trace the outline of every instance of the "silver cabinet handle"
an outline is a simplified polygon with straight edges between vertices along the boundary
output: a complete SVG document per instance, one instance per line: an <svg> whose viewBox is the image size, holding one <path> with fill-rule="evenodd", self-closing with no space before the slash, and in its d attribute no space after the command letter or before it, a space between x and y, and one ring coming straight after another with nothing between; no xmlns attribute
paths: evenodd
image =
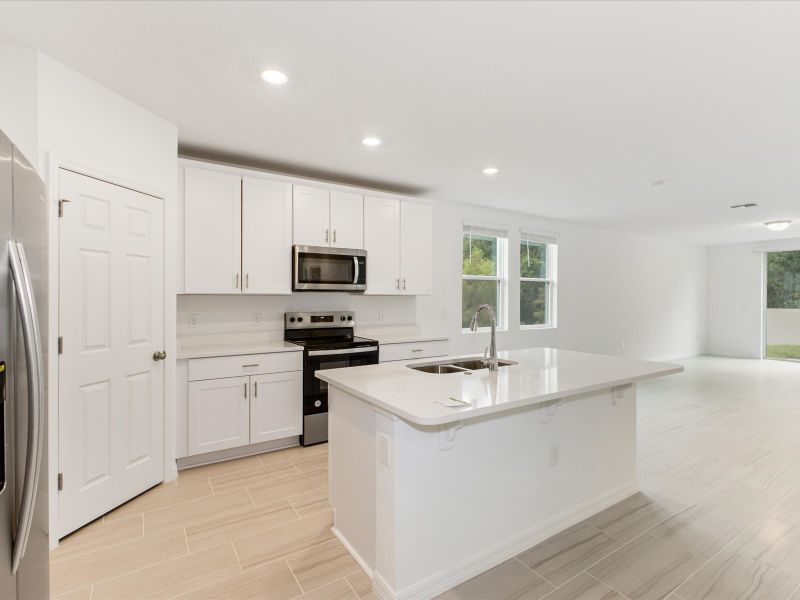
<svg viewBox="0 0 800 600"><path fill-rule="evenodd" d="M414 353L421 352L424 350L422 349L412 349L411 351Z"/></svg>
<svg viewBox="0 0 800 600"><path fill-rule="evenodd" d="M257 367L261 365L259 364L246 364L241 366L243 367L241 368L248 368Z"/></svg>
<svg viewBox="0 0 800 600"><path fill-rule="evenodd" d="M166 352L164 351L157 351L153 353L153 360L156 361L160 361L165 360L166 356Z"/></svg>
<svg viewBox="0 0 800 600"><path fill-rule="evenodd" d="M336 241L336 229L333 229L333 242L335 245Z"/></svg>
<svg viewBox="0 0 800 600"><path fill-rule="evenodd" d="M406 289L406 278L404 277L402 281L403 281L403 286L402 288L404 292Z"/></svg>
<svg viewBox="0 0 800 600"><path fill-rule="evenodd" d="M325 231L325 242L328 243L329 241L329 231L327 228Z"/></svg>
<svg viewBox="0 0 800 600"><path fill-rule="evenodd" d="M245 275L245 288L248 289L249 289L249 273Z"/></svg>
<svg viewBox="0 0 800 600"><path fill-rule="evenodd" d="M258 382L254 382L254 398L258 398Z"/></svg>
<svg viewBox="0 0 800 600"><path fill-rule="evenodd" d="M359 279L360 273L360 266L359 264L358 257L354 256L353 258L354 266L354 275L353 284L357 284Z"/></svg>
<svg viewBox="0 0 800 600"><path fill-rule="evenodd" d="M238 289L239 289L239 273L236 273L235 276L235 288Z"/></svg>
<svg viewBox="0 0 800 600"><path fill-rule="evenodd" d="M27 366L28 410L27 454L21 503L13 549L12 573L16 573L26 550L31 528L38 487L41 466L44 426L43 390L44 386L44 366L36 304L29 270L24 248L21 243L12 240L8 242L10 265L20 314Z"/></svg>
<svg viewBox="0 0 800 600"><path fill-rule="evenodd" d="M401 279L397 278L396 283L396 288L399 292L400 286L400 280Z"/></svg>
<svg viewBox="0 0 800 600"><path fill-rule="evenodd" d="M247 399L248 397L248 384L246 383L244 383L244 398Z"/></svg>

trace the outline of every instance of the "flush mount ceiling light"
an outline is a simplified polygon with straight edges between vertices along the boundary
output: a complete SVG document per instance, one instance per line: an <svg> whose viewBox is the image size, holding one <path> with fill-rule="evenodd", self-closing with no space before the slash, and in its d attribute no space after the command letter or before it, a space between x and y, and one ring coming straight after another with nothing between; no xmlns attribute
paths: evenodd
<svg viewBox="0 0 800 600"><path fill-rule="evenodd" d="M488 175L494 175L498 173L498 168L494 167L488 167L483 169L483 174Z"/></svg>
<svg viewBox="0 0 800 600"><path fill-rule="evenodd" d="M730 206L730 208L735 210L740 209L750 208L758 206L756 203L746 203L742 204L734 205Z"/></svg>
<svg viewBox="0 0 800 600"><path fill-rule="evenodd" d="M776 221L765 222L764 224L769 230L774 231L782 231L788 228L792 221L790 220L780 220Z"/></svg>
<svg viewBox="0 0 800 600"><path fill-rule="evenodd" d="M274 70L266 70L261 73L261 78L266 82L273 85L283 85L287 83L288 79L287 75L280 71Z"/></svg>
<svg viewBox="0 0 800 600"><path fill-rule="evenodd" d="M375 147L380 145L382 141L378 138L374 137L365 137L362 141L363 144L369 147Z"/></svg>

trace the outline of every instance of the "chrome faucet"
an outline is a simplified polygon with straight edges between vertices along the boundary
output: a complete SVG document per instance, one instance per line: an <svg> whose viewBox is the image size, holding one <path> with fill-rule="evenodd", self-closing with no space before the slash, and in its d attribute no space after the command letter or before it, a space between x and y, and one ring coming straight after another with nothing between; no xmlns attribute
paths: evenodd
<svg viewBox="0 0 800 600"><path fill-rule="evenodd" d="M487 304L481 304L476 310L472 318L470 329L474 332L478 330L478 317L481 310L485 310L489 315L491 326L491 333L490 346L485 350L483 362L490 371L497 371L498 367L498 362L496 344L496 317L495 312L491 305Z"/></svg>

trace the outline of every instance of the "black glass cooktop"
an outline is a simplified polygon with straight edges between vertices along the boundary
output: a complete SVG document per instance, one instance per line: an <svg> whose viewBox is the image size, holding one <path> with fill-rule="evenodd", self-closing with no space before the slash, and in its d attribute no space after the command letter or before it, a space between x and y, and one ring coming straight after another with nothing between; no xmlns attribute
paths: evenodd
<svg viewBox="0 0 800 600"><path fill-rule="evenodd" d="M347 338L335 337L331 337L325 338L321 337L309 339L294 339L286 340L310 350L330 350L354 348L377 345L376 341L371 339L355 336Z"/></svg>

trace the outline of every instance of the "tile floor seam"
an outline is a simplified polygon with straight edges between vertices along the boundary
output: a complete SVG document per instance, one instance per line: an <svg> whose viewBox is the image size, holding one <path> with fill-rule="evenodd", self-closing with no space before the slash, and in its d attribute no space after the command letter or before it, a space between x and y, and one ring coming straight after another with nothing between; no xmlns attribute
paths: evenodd
<svg viewBox="0 0 800 600"><path fill-rule="evenodd" d="M622 545L610 551L606 554L596 560L592 563L587 566L580 572L571 578L561 586L556 586L556 588L562 587L564 585L570 581L571 581L581 574L583 572L587 572L590 576L592 575L588 573L588 570L596 565L608 557L612 554L623 548L628 543L617 539L618 538L614 538L605 532L602 532L603 534L608 535L614 539L620 542ZM556 585L554 583L549 580L543 575L538 571L532 567L527 567L536 573L538 575L550 583L554 585ZM637 539L643 535L644 535L648 532L645 532L633 539ZM537 546L534 546L529 549L522 552L521 554L536 547ZM560 534L555 534L556 536ZM591 525L588 526L592 527ZM597 579L596 576L595 579ZM526 563L521 563L524 564Z"/></svg>
<svg viewBox="0 0 800 600"><path fill-rule="evenodd" d="M588 576L596 581L601 584L604 585L618 594L625 600L631 600L630 597L620 591L613 586L607 583L602 581L587 571L589 570L583 572Z"/></svg>
<svg viewBox="0 0 800 600"><path fill-rule="evenodd" d="M189 543L188 536L187 526L183 526L184 540L186 545L187 553L187 554L191 554L191 551Z"/></svg>
<svg viewBox="0 0 800 600"><path fill-rule="evenodd" d="M234 540L231 540L230 543L235 557L240 570L240 573L244 573L244 569L243 568L237 551L235 545Z"/></svg>
<svg viewBox="0 0 800 600"><path fill-rule="evenodd" d="M510 559L520 563L524 567L539 577L552 586L553 586L553 590L551 592L558 588L558 586L543 575L531 567L527 565L521 560L519 560L518 555ZM506 561L502 561L501 563L497 565L501 564ZM477 578L480 574L476 576Z"/></svg>
<svg viewBox="0 0 800 600"><path fill-rule="evenodd" d="M306 593L303 588L300 584L299 580L291 567L287 558L284 556L279 559L280 561L282 559L293 578L301 593L297 596L295 598L302 596Z"/></svg>

